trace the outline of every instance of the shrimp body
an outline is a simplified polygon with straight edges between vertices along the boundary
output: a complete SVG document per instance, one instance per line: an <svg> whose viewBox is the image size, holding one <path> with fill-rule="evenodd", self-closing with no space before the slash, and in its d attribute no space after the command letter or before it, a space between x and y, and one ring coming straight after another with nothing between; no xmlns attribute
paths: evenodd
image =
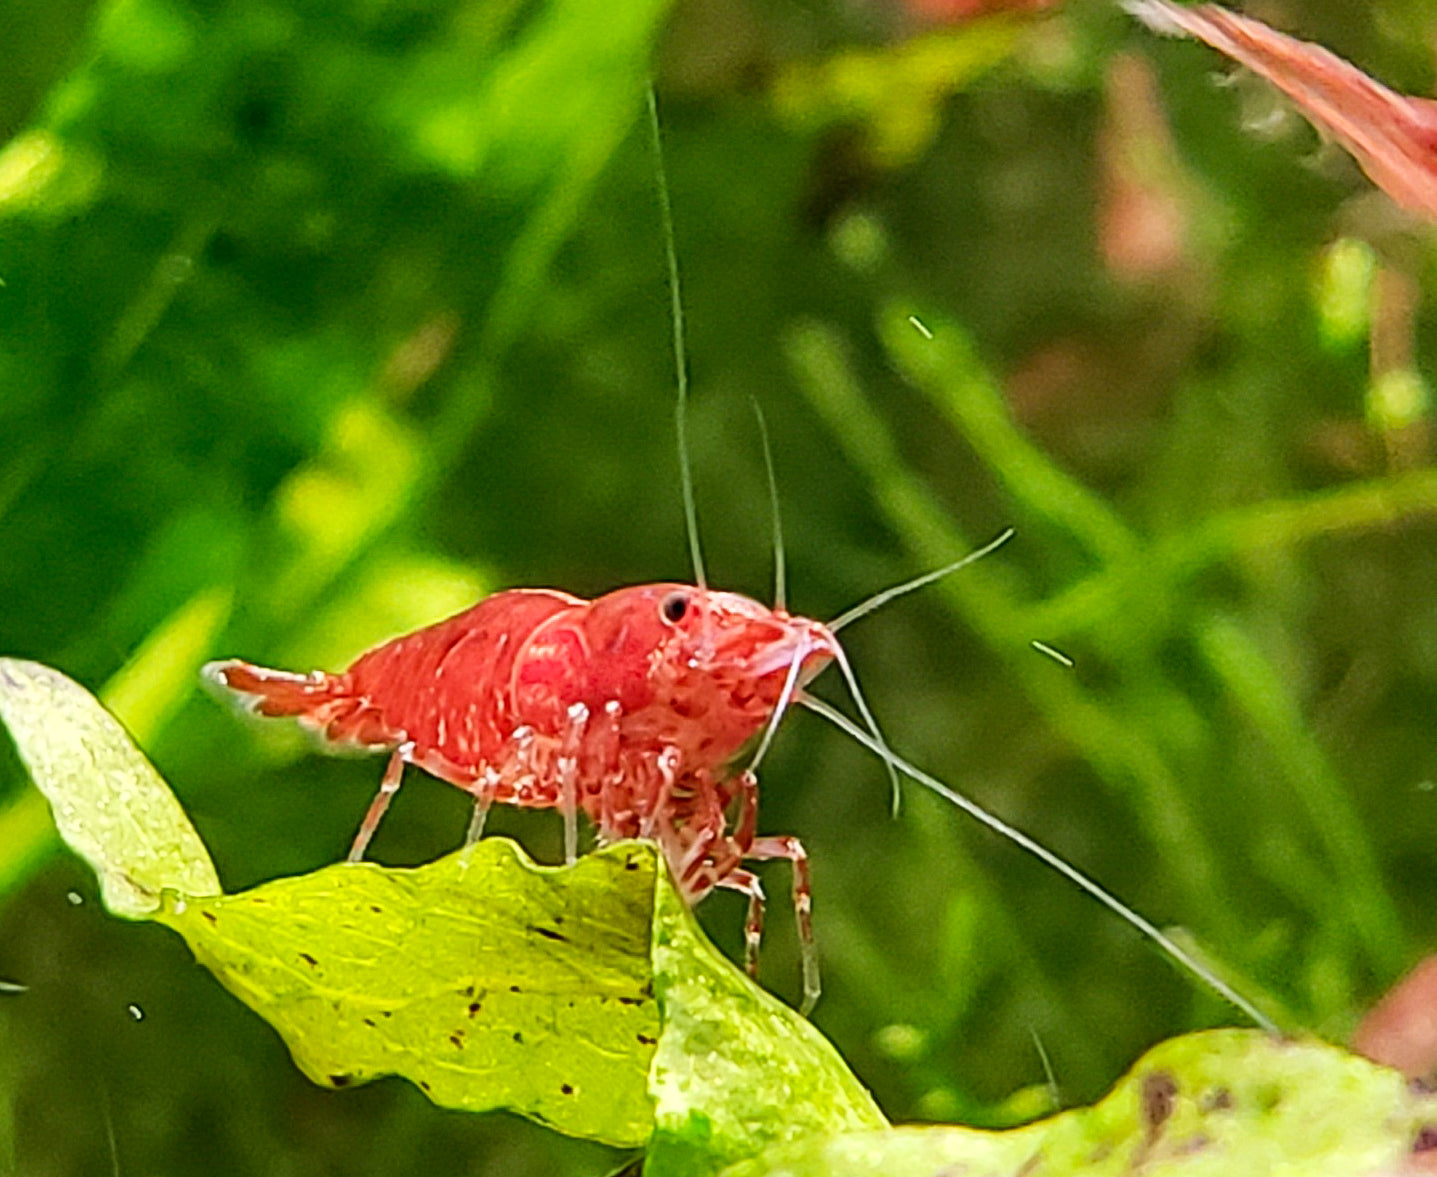
<svg viewBox="0 0 1437 1177"><path fill-rule="evenodd" d="M837 639L826 626L739 595L663 582L623 588L589 601L553 590L509 590L492 595L458 615L372 648L342 673L294 674L230 660L206 666L206 677L244 698L258 715L293 717L331 743L392 752L389 768L351 849L350 859L361 858L408 762L475 796L474 837L491 802L562 810L566 819L566 850L574 854L574 813L584 811L602 843L636 836L656 841L690 904L720 885L748 893L751 952L761 928L762 890L742 859L785 857L795 865L795 901L806 937L808 902L806 857L796 838L756 838L756 781L733 763L740 750L769 724L777 707L837 656Z"/></svg>

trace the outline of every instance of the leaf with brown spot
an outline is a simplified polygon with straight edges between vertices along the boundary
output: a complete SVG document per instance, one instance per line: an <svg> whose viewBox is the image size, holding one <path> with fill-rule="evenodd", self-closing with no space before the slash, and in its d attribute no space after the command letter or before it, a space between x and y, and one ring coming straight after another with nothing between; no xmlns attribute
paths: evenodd
<svg viewBox="0 0 1437 1177"><path fill-rule="evenodd" d="M655 1001L642 999L649 982L649 939L657 862L649 849L624 844L587 856L570 868L537 867L512 841L487 839L432 864L409 871L348 862L230 896L170 902L157 918L183 935L200 961L280 1032L301 1070L320 1083L339 1073L353 1084L393 1073L411 1079L441 1105L473 1111L504 1109L520 1113L567 1133L619 1146L642 1145L652 1130L652 1103L646 1086L649 1066L661 1025ZM562 907L568 932L562 941L532 936L531 928L548 924Z"/></svg>
<svg viewBox="0 0 1437 1177"><path fill-rule="evenodd" d="M719 1165L802 1135L834 1128L884 1127L882 1115L836 1053L810 1024L760 990L705 940L650 843L618 843L564 867L537 866L511 841L492 837L417 870L344 863L233 895L185 893L191 889L219 890L207 853L169 789L103 708L78 685L45 667L4 661L0 704L30 765L62 812L66 832L107 882L106 899L128 918L147 915L177 931L227 988L276 1027L300 1067L317 1082L343 1088L385 1075L403 1075L443 1106L472 1110L508 1109L571 1135L628 1148L649 1143L661 1122L668 1161L654 1165L652 1176L713 1172Z"/></svg>
<svg viewBox="0 0 1437 1177"><path fill-rule="evenodd" d="M1283 1174L1287 1177L1361 1177L1410 1171L1411 1155L1421 1149L1427 1127L1437 1121L1437 1096L1413 1091L1401 1075L1318 1041L1285 1041L1254 1030L1216 1030L1176 1038L1153 1048L1099 1103L1005 1132L934 1126L821 1136L780 1148L722 1171L722 1177L929 1177L941 1172L973 1177L1007 1177L1027 1173L1049 1177L1182 1177L1188 1174Z"/></svg>

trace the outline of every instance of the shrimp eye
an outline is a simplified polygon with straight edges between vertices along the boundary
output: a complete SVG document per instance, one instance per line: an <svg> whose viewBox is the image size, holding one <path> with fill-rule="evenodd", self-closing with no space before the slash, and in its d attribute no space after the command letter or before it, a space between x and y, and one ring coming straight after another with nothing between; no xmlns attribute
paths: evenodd
<svg viewBox="0 0 1437 1177"><path fill-rule="evenodd" d="M662 617L671 624L677 624L686 614L688 607L688 594L681 592L674 592L665 597L661 603L660 610Z"/></svg>

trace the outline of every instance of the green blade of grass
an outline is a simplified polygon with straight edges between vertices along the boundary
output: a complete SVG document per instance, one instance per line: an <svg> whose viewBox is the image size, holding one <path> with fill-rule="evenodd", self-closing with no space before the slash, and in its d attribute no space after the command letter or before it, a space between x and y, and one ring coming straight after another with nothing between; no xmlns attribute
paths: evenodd
<svg viewBox="0 0 1437 1177"><path fill-rule="evenodd" d="M1102 563L1131 554L1138 545L1137 536L1102 498L1063 471L1018 429L996 383L978 355L974 342L951 322L942 322L923 335L913 328L914 309L902 305L887 307L880 316L880 331L886 348L908 381L931 400L1029 514L1056 524L1090 551Z"/></svg>
<svg viewBox="0 0 1437 1177"><path fill-rule="evenodd" d="M1306 726L1297 703L1277 671L1235 619L1218 616L1203 627L1199 637L1203 654L1242 708L1267 738L1287 779L1288 787L1297 795L1323 845L1332 875L1330 886L1332 920L1344 935L1354 936L1373 967L1384 975L1396 975L1410 959L1408 938L1384 882L1379 864L1355 806L1319 743Z"/></svg>
<svg viewBox="0 0 1437 1177"><path fill-rule="evenodd" d="M1066 637L1096 629L1122 614L1140 591L1150 597L1171 595L1204 570L1237 557L1273 549L1291 549L1323 536L1388 528L1409 519L1437 513L1437 471L1424 469L1316 493L1299 499L1240 506L1210 517L1195 528L1157 540L1152 546L1079 581L1048 600L1028 607L1027 620L1036 631Z"/></svg>

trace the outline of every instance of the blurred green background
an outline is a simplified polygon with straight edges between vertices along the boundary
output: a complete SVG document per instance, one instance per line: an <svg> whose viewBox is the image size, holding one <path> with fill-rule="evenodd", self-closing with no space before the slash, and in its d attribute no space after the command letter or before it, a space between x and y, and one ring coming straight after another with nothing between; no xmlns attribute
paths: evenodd
<svg viewBox="0 0 1437 1177"><path fill-rule="evenodd" d="M1432 941L1437 779L1429 722L1437 703L1437 488L1425 378L1437 340L1421 297L1432 277L1430 238L1394 217L1348 164L1257 87L1214 85L1222 64L1200 46L1157 41L1099 0L1034 15L934 22L892 0L108 0L7 0L0 26L0 652L47 661L106 695L186 802L231 889L340 858L378 780L379 762L323 758L293 729L245 723L196 687L208 657L325 667L507 585L554 585L578 593L689 574L674 443L672 333L644 85L656 77L687 303L695 477L713 582L768 598L773 557L755 398L773 435L794 608L820 618L1015 526L998 556L853 627L847 645L893 745L1061 852L1160 924L1176 926L1282 1017L1337 1040ZM810 850L826 992L815 1016L894 1118L1001 1123L1048 1109L1044 1054L1064 1104L1093 1099L1154 1039L1237 1017L1070 885L914 787L894 820L882 767L811 716L794 717L765 765L761 830L799 834ZM29 989L0 995L0 1174L602 1174L623 1159L512 1119L443 1113L397 1080L336 1094L302 1080L269 1029L228 997L165 930L107 918L6 747L0 766L0 978ZM1409 91L1430 92L1437 3L1314 0L1261 13ZM458 844L468 808L460 792L413 774L372 849L384 863L421 863ZM775 867L763 979L791 999L799 976L785 877ZM490 823L556 859L558 820L509 811ZM738 951L742 903L720 894L701 913L720 945Z"/></svg>

